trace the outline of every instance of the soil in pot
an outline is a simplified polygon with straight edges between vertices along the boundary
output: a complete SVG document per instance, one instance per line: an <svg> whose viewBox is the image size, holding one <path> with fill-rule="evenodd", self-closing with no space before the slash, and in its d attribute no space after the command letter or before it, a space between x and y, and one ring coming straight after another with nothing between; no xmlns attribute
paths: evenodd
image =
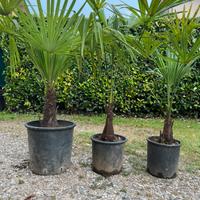
<svg viewBox="0 0 200 200"><path fill-rule="evenodd" d="M30 122L25 125L28 131L28 140L30 159L30 167L33 173L40 175L52 175L59 174L66 171L66 170L71 164L71 156L73 136L73 132L75 125L74 123L66 121L58 121L59 126L51 128L47 127L40 127L40 121L36 121Z"/></svg>
<svg viewBox="0 0 200 200"><path fill-rule="evenodd" d="M173 141L175 142L171 144L167 144L159 143L159 137L154 136L147 139L148 146L147 151L147 171L152 175L161 178L172 178L176 177L177 173L179 159L180 149L180 141L176 140Z"/></svg>
<svg viewBox="0 0 200 200"><path fill-rule="evenodd" d="M108 176L120 173L122 168L123 154L123 150L124 144L127 140L126 138L120 135L116 135L117 140L113 142L108 141L104 141L99 138L101 138L101 134L96 134L91 138L92 142L92 167L93 171L104 176Z"/></svg>

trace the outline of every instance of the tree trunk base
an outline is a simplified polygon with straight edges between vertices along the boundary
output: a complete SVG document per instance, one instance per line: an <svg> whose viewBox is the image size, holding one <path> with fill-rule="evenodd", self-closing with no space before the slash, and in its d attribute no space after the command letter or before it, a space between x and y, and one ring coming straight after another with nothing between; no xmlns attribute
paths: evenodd
<svg viewBox="0 0 200 200"><path fill-rule="evenodd" d="M43 120L41 122L41 126L46 127L57 127L58 125L58 123L56 117L57 110L56 105L56 94L55 89L51 86L47 86L47 90L46 95L45 102L43 110Z"/></svg>
<svg viewBox="0 0 200 200"><path fill-rule="evenodd" d="M160 143L163 143L170 144L174 143L173 134L173 123L174 123L171 117L169 116L167 116L164 122L164 125L163 132L160 132Z"/></svg>
<svg viewBox="0 0 200 200"><path fill-rule="evenodd" d="M113 105L111 104L109 104L106 110L107 114L106 122L103 132L101 136L101 140L106 141L117 141L118 139L116 135L114 134L113 119L114 114L113 113Z"/></svg>
<svg viewBox="0 0 200 200"><path fill-rule="evenodd" d="M120 139L116 136L115 135L111 136L112 135L108 136L104 136L102 134L100 139L103 141L106 141L115 142L119 140Z"/></svg>

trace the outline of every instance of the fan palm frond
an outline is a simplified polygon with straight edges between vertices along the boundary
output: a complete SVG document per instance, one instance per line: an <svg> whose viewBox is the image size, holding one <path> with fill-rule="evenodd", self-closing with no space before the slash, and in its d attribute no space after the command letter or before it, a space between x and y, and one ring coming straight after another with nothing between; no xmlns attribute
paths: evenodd
<svg viewBox="0 0 200 200"><path fill-rule="evenodd" d="M7 16L13 12L18 6L19 8L20 2L21 4L23 0L1 0L0 3L0 15Z"/></svg>
<svg viewBox="0 0 200 200"><path fill-rule="evenodd" d="M189 13L184 12L181 19L178 18L178 15L175 20L168 24L168 26L169 32L168 30L166 39L168 40L169 46L173 52L174 51L177 55L178 56L181 63L186 64L190 63L191 64L195 62L196 60L200 58L200 37L195 37L194 34L195 34L197 29L200 28L200 26L196 18L198 13L200 9L200 6L192 16L191 12L191 8L193 8L191 6L188 12Z"/></svg>
<svg viewBox="0 0 200 200"><path fill-rule="evenodd" d="M68 0L65 0L62 4L60 0L56 1L52 0L46 0L46 6L47 10L45 16L41 1L37 0L38 14L34 7L31 7L33 13L25 13L19 11L18 15L20 23L19 28L20 38L26 45L31 58L44 79L49 83L54 83L58 77L68 66L68 61L75 52L80 45L81 41L78 33L78 29L79 25L82 20L82 16L79 16L79 12L75 13L74 14L73 10L76 0L74 0L69 4ZM27 0L27 5L30 5L30 1Z"/></svg>
<svg viewBox="0 0 200 200"><path fill-rule="evenodd" d="M164 56L158 53L156 56L157 70L156 70L158 75L163 79L166 84L175 89L184 77L190 74L192 68L190 64L186 64L180 63L179 59L177 57L174 53L167 50L166 55Z"/></svg>
<svg viewBox="0 0 200 200"><path fill-rule="evenodd" d="M147 26L151 24L154 21L162 19L163 17L176 14L177 13L169 13L168 11L173 8L188 1L189 0L152 0L150 4L148 1L149 0L138 0L139 7L138 9L125 3L119 6L122 8L124 8L128 10L131 16L134 16L134 22L132 22L133 27L134 26L137 25L143 25Z"/></svg>

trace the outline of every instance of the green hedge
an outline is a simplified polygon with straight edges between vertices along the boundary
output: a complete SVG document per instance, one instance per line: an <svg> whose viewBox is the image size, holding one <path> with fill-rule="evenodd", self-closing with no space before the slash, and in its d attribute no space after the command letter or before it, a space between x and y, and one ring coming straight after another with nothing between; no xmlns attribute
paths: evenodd
<svg viewBox="0 0 200 200"><path fill-rule="evenodd" d="M137 68L130 66L133 64L130 64L128 73L123 75L119 74L116 75L115 88L115 113L119 114L135 116L158 116L163 115L166 88L163 88L163 85L157 77L151 73L148 72L149 68L153 68L152 64L144 60L138 59ZM92 66L91 62L87 60L84 64L83 70L78 70L78 67L75 65L61 77L59 79L57 85L58 110L67 113L103 113L105 109L105 105L107 101L107 97L109 92L110 79L106 78L107 70L103 68L104 74L96 72L95 76L92 72ZM30 61L23 47L19 45L22 66L16 69L12 75L9 66L5 72L6 78L6 85L4 89L4 94L6 102L6 109L10 111L21 112L40 112L42 111L44 92L44 86L38 73ZM174 99L174 115L176 116L199 117L200 113L200 62L197 62L191 75L183 81ZM8 52L6 46L6 39L1 39L1 48L3 49L5 61L8 65Z"/></svg>
<svg viewBox="0 0 200 200"><path fill-rule="evenodd" d="M121 77L117 79L115 87L115 112L118 114L122 114L136 116L159 116L163 114L164 107L163 103L165 98L165 89L159 79L150 73L146 72L143 68L133 69L129 72L129 76ZM63 112L70 113L103 113L106 102L109 89L110 80L103 76L93 76L89 73L82 78L83 74L81 74L75 69L65 73L62 77L59 78L57 85L58 109ZM6 79L5 96L7 108L10 111L25 112L41 112L43 103L43 96L44 86L39 75L30 62L24 57L24 62L21 68L17 69L15 73L11 75L9 68L7 68ZM175 96L174 105L174 114L177 116L199 117L200 103L200 72L196 67L190 77L184 80Z"/></svg>

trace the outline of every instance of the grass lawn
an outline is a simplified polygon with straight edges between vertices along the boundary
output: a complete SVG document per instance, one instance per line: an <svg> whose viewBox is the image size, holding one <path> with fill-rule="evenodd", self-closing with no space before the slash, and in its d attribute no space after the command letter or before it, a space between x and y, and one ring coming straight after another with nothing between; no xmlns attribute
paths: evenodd
<svg viewBox="0 0 200 200"><path fill-rule="evenodd" d="M163 119L151 119L133 118L115 117L114 123L116 132L120 134L125 135L128 139L128 143L126 144L125 151L127 155L130 155L130 160L133 164L139 170L145 169L146 165L146 137L153 135L159 135L160 130L162 129L163 123ZM174 125L174 137L179 140L180 140L182 145L181 150L181 162L180 169L190 171L188 172L193 172L200 169L200 122L196 120L190 119L192 120L176 119ZM91 143L90 138L93 134L97 132L102 131L105 119L104 115L95 116L73 115L61 115L57 118L65 119L73 121L77 123L77 125L86 127L80 130L79 131L79 126L75 129L77 133L75 137L75 142L79 145L84 148L88 148ZM1 112L0 115L0 121L28 121L41 118L41 116L34 114L13 114Z"/></svg>

